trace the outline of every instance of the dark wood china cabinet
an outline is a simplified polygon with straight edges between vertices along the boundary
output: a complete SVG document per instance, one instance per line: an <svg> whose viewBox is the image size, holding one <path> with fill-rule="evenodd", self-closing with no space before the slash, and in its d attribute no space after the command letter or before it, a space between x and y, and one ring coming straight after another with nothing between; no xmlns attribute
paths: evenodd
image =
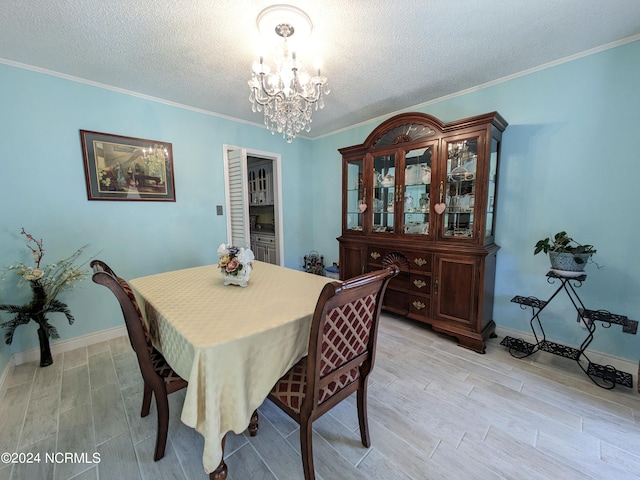
<svg viewBox="0 0 640 480"><path fill-rule="evenodd" d="M495 324L492 318L496 255L499 248L494 241L496 195L501 136L508 123L496 112L446 123L428 114L408 113L397 115L385 121L372 131L363 144L339 149L343 157L342 235L338 238L340 245L340 275L343 280L381 267L384 256L395 251L405 256L410 264L387 287L384 304L386 310L432 325L434 330L457 338L460 345L484 353L485 340L494 334Z"/></svg>

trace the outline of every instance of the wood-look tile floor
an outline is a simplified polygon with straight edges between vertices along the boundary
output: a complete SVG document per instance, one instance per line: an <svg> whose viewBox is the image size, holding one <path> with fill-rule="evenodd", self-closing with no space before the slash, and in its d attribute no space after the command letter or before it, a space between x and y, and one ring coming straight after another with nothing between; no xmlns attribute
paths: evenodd
<svg viewBox="0 0 640 480"><path fill-rule="evenodd" d="M525 361L512 358L496 338L490 341L485 356L458 347L453 339L435 334L428 327L383 314L378 342L377 357L369 388L369 417L372 445L368 450L360 444L354 397L347 399L314 424L314 457L318 480L533 479L640 479L640 396L636 390L618 386L613 391L595 387L574 362L541 351ZM202 437L179 420L184 391L171 395L171 420L166 455L160 462L153 462L156 426L155 407L147 418L139 417L143 384L126 336L122 338L57 355L52 366L42 369L35 362L17 366L7 380L7 388L0 404L0 452L42 453L40 464L0 464L0 479L115 480L146 479L206 479L201 460L203 445ZM260 409L260 428L257 437L229 434L225 455L232 479L302 479L297 425L267 401ZM56 463L44 462L46 452L58 454ZM80 458L64 461L64 453L76 453ZM100 463L91 463L94 453L99 454Z"/></svg>

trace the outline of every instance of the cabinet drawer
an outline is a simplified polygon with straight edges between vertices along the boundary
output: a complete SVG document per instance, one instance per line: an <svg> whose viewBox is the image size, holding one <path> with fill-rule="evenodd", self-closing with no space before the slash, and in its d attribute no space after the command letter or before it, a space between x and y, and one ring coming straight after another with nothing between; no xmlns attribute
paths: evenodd
<svg viewBox="0 0 640 480"><path fill-rule="evenodd" d="M411 273L410 275L408 287L409 287L409 290L422 294L427 294L427 295L431 293L431 277L429 276Z"/></svg>
<svg viewBox="0 0 640 480"><path fill-rule="evenodd" d="M431 303L430 298L425 297L418 295L409 295L409 313L415 316L426 317L430 316L431 312Z"/></svg>
<svg viewBox="0 0 640 480"><path fill-rule="evenodd" d="M409 287L409 279L410 277L408 273L404 272L400 272L397 276L391 279L389 283L389 287L397 290L406 291Z"/></svg>
<svg viewBox="0 0 640 480"><path fill-rule="evenodd" d="M406 292L392 288L387 288L383 300L383 305L386 309L398 314L403 315L408 314L408 310L407 297Z"/></svg>
<svg viewBox="0 0 640 480"><path fill-rule="evenodd" d="M423 252L406 252L405 255L409 262L409 266L410 270L414 271L423 272L432 272L432 254Z"/></svg>
<svg viewBox="0 0 640 480"><path fill-rule="evenodd" d="M265 235L256 235L254 240L255 242L264 243L274 243L275 241L275 236Z"/></svg>
<svg viewBox="0 0 640 480"><path fill-rule="evenodd" d="M370 246L367 250L367 254L366 261L373 264L381 265L383 259L389 252L389 250L385 248L375 247Z"/></svg>

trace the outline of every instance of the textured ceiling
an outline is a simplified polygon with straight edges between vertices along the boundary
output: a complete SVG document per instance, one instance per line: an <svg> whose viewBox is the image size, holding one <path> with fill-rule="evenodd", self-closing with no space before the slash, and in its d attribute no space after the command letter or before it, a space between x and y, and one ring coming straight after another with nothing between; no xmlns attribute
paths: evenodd
<svg viewBox="0 0 640 480"><path fill-rule="evenodd" d="M288 3L300 8L310 15L314 28L306 49L299 49L299 56L309 64L319 55L323 60L323 74L328 75L331 91L324 110L315 112L309 139L370 119L380 117L482 84L588 51L612 43L640 38L640 1L636 0L402 0L292 0ZM262 114L252 113L247 82L253 60L259 55L261 42L255 23L258 13L274 1L245 0L1 0L0 5L0 62L28 65L257 124L262 124ZM265 60L271 64L269 53L265 53Z"/></svg>

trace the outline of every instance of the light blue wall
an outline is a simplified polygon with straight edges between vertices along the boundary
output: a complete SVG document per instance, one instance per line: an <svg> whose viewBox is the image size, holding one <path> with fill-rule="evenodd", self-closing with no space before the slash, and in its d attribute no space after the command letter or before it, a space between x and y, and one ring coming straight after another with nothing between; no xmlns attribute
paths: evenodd
<svg viewBox="0 0 640 480"><path fill-rule="evenodd" d="M285 265L297 268L313 239L306 217L313 203L306 186L311 144L310 140L298 139L290 145L264 129L64 79L0 64L0 202L2 209L0 228L0 267L21 260L31 265L30 254L20 233L21 227L45 241L44 265L69 255L83 244L90 244L89 251L96 253L126 279L168 270L217 262L216 247L227 239L225 216L216 216L216 205L225 205L223 170L223 143L281 155L283 184ZM79 129L171 142L174 154L176 203L87 201ZM64 298L78 321L70 327L62 315L55 315L50 319L58 328L62 340L121 325L122 318L113 296L87 279L79 289L65 294ZM11 354L37 347L36 324L18 328L12 346L0 345L0 372L4 369ZM12 279L0 283L0 303L24 303L29 297L28 286L18 292ZM0 312L2 322L10 318L6 312Z"/></svg>
<svg viewBox="0 0 640 480"><path fill-rule="evenodd" d="M297 268L308 250L319 250L329 263L337 261L341 203L341 166L338 148L361 143L380 120L313 141L297 139L290 145L263 129L5 65L0 65L0 202L2 209L0 228L0 265L30 258L18 233L22 227L45 239L46 263L69 254L85 242L125 278L217 261L214 248L226 238L225 217L215 217L215 205L224 204L224 183L222 173L222 145L229 144L282 154L286 266ZM547 258L531 255L536 240L564 228L580 241L597 245L596 259L605 269L587 268L588 278L580 291L587 307L640 318L640 306L635 296L640 289L640 277L631 251L640 229L634 209L640 204L640 190L637 186L638 155L635 145L640 123L640 42L635 42L418 109L447 121L498 110L510 124L504 136L499 187L497 241L499 245L494 318L498 326L528 331L528 315L509 300L516 294L546 297L553 288L546 283ZM177 203L87 201L78 130L83 129L165 141L173 143ZM75 326L66 325L63 318L53 318L64 340L122 324L120 314L110 293L88 282L65 298L77 319ZM577 345L585 337L570 306L564 300L551 304L544 318L550 338ZM591 349L636 361L639 355L640 337L621 333L619 325L608 330L600 329ZM13 353L36 347L35 324L18 330L12 346L0 345L0 372ZM0 288L0 301L25 295L5 282Z"/></svg>
<svg viewBox="0 0 640 480"><path fill-rule="evenodd" d="M579 241L596 245L599 251L594 259L605 268L599 271L593 264L587 267L588 278L579 291L587 308L604 309L640 321L640 280L639 263L632 254L640 232L637 209L640 205L638 136L640 132L640 41L628 44L417 109L448 121L498 110L510 124L503 137L502 162L499 183L497 242L502 247L498 254L494 318L498 326L529 332L530 311L524 311L509 301L515 294L548 298L554 288L546 282L548 259L544 255L533 256L533 247L537 240L565 229ZM317 232L315 248L331 258L338 258L338 246L335 239L341 232L340 220L335 213L341 209L340 183L341 171L339 148L361 143L380 120L313 142L314 211L322 230ZM568 300L561 297L550 304L543 317L548 337L577 346L584 340L586 331L577 327L576 314ZM637 361L640 356L640 335L623 334L619 325L607 329L599 328L590 349Z"/></svg>

